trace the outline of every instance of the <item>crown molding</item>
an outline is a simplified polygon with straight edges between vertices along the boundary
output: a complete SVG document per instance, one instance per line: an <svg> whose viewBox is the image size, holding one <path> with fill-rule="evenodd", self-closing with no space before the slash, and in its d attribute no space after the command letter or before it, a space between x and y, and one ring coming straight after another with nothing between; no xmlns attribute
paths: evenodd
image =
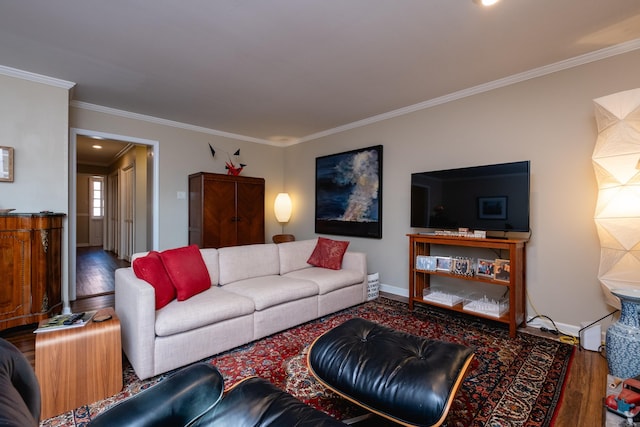
<svg viewBox="0 0 640 427"><path fill-rule="evenodd" d="M117 109L74 100L69 103L71 107L108 114L131 119L188 130L238 140L255 143L277 146L283 145L268 140L232 133L217 130L189 124L156 117Z"/></svg>
<svg viewBox="0 0 640 427"><path fill-rule="evenodd" d="M0 74L7 76L44 84L68 90L74 87L77 83L64 80L38 74L5 66L0 65Z"/></svg>
<svg viewBox="0 0 640 427"><path fill-rule="evenodd" d="M88 103L79 101L71 101L70 106L77 108L109 114L192 131L243 141L280 147L285 147L314 140L331 135L354 129L382 121L433 107L464 98L493 90L561 71L640 49L640 38L548 65L468 88L439 97L330 129L285 142L276 142L265 139L251 137L155 117ZM0 74L63 88L68 90L74 87L76 83L53 78L0 65Z"/></svg>
<svg viewBox="0 0 640 427"><path fill-rule="evenodd" d="M426 101L367 118L338 127L313 134L300 138L297 142L302 143L371 124L392 118L408 114L464 98L540 77L560 71L594 62L621 54L640 49L640 38L613 46L595 51L565 60L493 81L455 92Z"/></svg>

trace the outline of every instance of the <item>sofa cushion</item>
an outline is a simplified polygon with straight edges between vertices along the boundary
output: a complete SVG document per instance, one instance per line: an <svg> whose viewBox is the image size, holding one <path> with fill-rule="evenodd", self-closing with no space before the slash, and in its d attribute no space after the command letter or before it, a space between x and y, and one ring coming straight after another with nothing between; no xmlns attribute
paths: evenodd
<svg viewBox="0 0 640 427"><path fill-rule="evenodd" d="M316 295L318 294L318 285L311 281L301 279L285 277L276 275L251 278L234 282L226 285L224 289L237 294L245 296L253 300L256 310L263 310L276 305Z"/></svg>
<svg viewBox="0 0 640 427"><path fill-rule="evenodd" d="M308 263L317 267L330 268L328 269L339 270L342 265L342 260L349 244L349 241L340 241L319 237L316 247L307 261Z"/></svg>
<svg viewBox="0 0 640 427"><path fill-rule="evenodd" d="M277 244L261 244L227 247L218 249L219 261L219 284L224 285L240 280L262 276L275 275L279 274L279 257Z"/></svg>
<svg viewBox="0 0 640 427"><path fill-rule="evenodd" d="M331 292L335 290L351 286L355 284L363 283L364 279L362 272L348 269L335 270L318 267L311 267L305 269L297 270L286 274L284 277L313 281L318 285L319 291L319 295L323 295Z"/></svg>
<svg viewBox="0 0 640 427"><path fill-rule="evenodd" d="M219 281L219 263L218 250L214 248L204 248L200 250L201 255L209 273L209 277L213 286L218 285Z"/></svg>
<svg viewBox="0 0 640 427"><path fill-rule="evenodd" d="M157 336L167 336L196 329L197 328L239 317L252 314L255 310L253 300L234 293L228 292L217 286L214 286L184 301L175 300L156 313L155 332Z"/></svg>
<svg viewBox="0 0 640 427"><path fill-rule="evenodd" d="M153 286L155 293L155 309L157 310L164 307L176 298L176 290L170 278L167 273L159 253L156 251L151 251L145 256L134 259L132 265L133 270L137 278L144 280Z"/></svg>
<svg viewBox="0 0 640 427"><path fill-rule="evenodd" d="M176 291L178 301L183 301L211 287L211 279L197 244L188 246L166 250L160 253L163 263Z"/></svg>
<svg viewBox="0 0 640 427"><path fill-rule="evenodd" d="M280 275L285 274L289 272L306 268L311 266L307 261L311 255L317 244L318 238L312 239L289 242L278 244L280 267Z"/></svg>

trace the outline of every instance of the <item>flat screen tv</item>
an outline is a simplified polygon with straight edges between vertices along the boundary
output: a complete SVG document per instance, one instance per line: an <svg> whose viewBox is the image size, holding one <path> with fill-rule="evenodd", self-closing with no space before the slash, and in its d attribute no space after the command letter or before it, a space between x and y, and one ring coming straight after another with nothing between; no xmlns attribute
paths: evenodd
<svg viewBox="0 0 640 427"><path fill-rule="evenodd" d="M530 168L530 161L515 162L417 173L411 174L411 227L450 230L460 229L512 232L529 232Z"/></svg>

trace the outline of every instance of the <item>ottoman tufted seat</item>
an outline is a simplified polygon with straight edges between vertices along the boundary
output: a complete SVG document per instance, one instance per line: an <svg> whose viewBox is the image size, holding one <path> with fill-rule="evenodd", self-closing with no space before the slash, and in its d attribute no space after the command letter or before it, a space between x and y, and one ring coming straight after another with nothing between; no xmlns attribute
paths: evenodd
<svg viewBox="0 0 640 427"><path fill-rule="evenodd" d="M473 357L471 348L458 344L431 340L397 331L360 318L353 318L327 332L315 340L308 352L308 365L313 375L328 388L366 409L400 424L414 426L440 426L444 421L454 396L462 382Z"/></svg>

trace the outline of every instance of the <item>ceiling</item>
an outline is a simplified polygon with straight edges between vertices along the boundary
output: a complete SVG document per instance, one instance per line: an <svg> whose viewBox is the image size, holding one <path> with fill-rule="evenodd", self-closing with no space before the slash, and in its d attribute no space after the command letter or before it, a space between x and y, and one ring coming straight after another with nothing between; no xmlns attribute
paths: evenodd
<svg viewBox="0 0 640 427"><path fill-rule="evenodd" d="M82 135L77 135L76 140L76 163L80 165L96 166L101 167L109 167L118 159L134 146L133 144L126 142L108 139L96 139Z"/></svg>
<svg viewBox="0 0 640 427"><path fill-rule="evenodd" d="M465 91L608 48L630 42L633 49L640 48L640 0L506 0L486 9L469 0L89 0L21 0L0 2L0 72L15 69L73 82L72 100L183 123L250 140L284 144L312 139L318 135Z"/></svg>

